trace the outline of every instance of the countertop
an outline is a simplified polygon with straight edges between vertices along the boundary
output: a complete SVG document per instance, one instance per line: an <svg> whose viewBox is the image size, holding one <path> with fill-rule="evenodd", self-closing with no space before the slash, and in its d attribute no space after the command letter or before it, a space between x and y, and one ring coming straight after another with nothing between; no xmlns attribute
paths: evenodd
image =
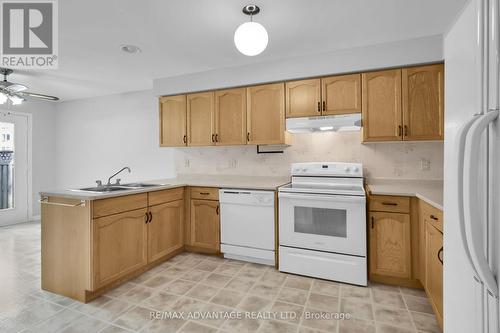
<svg viewBox="0 0 500 333"><path fill-rule="evenodd" d="M367 184L371 194L378 195L412 196L414 196L443 211L443 181L439 180L411 180L389 179L373 179L371 180L367 180Z"/></svg>
<svg viewBox="0 0 500 333"><path fill-rule="evenodd" d="M161 184L160 186L112 192L101 193L78 191L67 189L40 192L40 196L51 196L64 197L85 200L96 200L100 199L127 195L154 191L180 187L187 186L197 186L240 189L267 190L275 191L278 187L291 182L289 177L248 176L205 175L180 175L175 178L146 181L141 181L141 183L152 184Z"/></svg>

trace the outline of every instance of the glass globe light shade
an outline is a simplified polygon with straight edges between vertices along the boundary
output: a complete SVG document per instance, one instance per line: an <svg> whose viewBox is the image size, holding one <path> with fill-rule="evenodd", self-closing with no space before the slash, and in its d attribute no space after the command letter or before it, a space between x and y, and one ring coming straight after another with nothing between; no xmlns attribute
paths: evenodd
<svg viewBox="0 0 500 333"><path fill-rule="evenodd" d="M261 53L266 49L268 42L268 35L266 29L260 24L256 22L247 22L240 25L236 30L234 36L234 41L235 45L239 52L247 56L253 56L257 55Z"/></svg>

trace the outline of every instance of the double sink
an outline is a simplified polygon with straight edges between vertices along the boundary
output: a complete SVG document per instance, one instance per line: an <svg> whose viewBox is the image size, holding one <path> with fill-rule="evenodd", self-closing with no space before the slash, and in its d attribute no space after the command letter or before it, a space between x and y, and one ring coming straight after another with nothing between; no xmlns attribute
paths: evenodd
<svg viewBox="0 0 500 333"><path fill-rule="evenodd" d="M72 189L72 191L94 192L95 193L106 193L120 191L134 190L154 187L167 185L165 184L156 184L134 183L128 183L130 184L109 185L83 188L79 189Z"/></svg>

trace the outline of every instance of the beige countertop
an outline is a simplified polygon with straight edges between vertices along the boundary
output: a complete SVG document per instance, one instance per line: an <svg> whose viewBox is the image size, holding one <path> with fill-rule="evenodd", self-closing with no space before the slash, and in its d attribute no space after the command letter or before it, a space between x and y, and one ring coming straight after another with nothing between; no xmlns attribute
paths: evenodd
<svg viewBox="0 0 500 333"><path fill-rule="evenodd" d="M64 197L85 200L96 200L100 199L127 195L154 191L167 189L186 186L197 186L240 189L265 190L275 191L278 187L291 182L289 177L248 176L235 175L233 176L219 175L179 175L175 178L154 180L148 181L141 181L141 183L158 184L159 186L144 188L102 193L92 192L78 191L67 189L40 192L40 196L51 196Z"/></svg>
<svg viewBox="0 0 500 333"><path fill-rule="evenodd" d="M375 195L384 195L407 196L414 196L443 211L443 180L410 180L388 179L373 179L371 180L367 180L367 184L371 193Z"/></svg>

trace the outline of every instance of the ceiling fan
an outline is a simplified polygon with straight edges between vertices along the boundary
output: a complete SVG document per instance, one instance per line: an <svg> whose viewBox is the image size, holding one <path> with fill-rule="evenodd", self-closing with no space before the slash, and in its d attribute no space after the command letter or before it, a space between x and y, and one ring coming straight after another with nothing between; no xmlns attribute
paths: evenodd
<svg viewBox="0 0 500 333"><path fill-rule="evenodd" d="M24 85L7 81L7 76L11 74L13 71L12 69L4 68L0 68L0 75L3 75L3 79L0 83L0 104L5 104L8 100L14 105L19 105L28 98L32 98L53 101L57 101L60 99L58 97L30 92L26 91L28 87Z"/></svg>

